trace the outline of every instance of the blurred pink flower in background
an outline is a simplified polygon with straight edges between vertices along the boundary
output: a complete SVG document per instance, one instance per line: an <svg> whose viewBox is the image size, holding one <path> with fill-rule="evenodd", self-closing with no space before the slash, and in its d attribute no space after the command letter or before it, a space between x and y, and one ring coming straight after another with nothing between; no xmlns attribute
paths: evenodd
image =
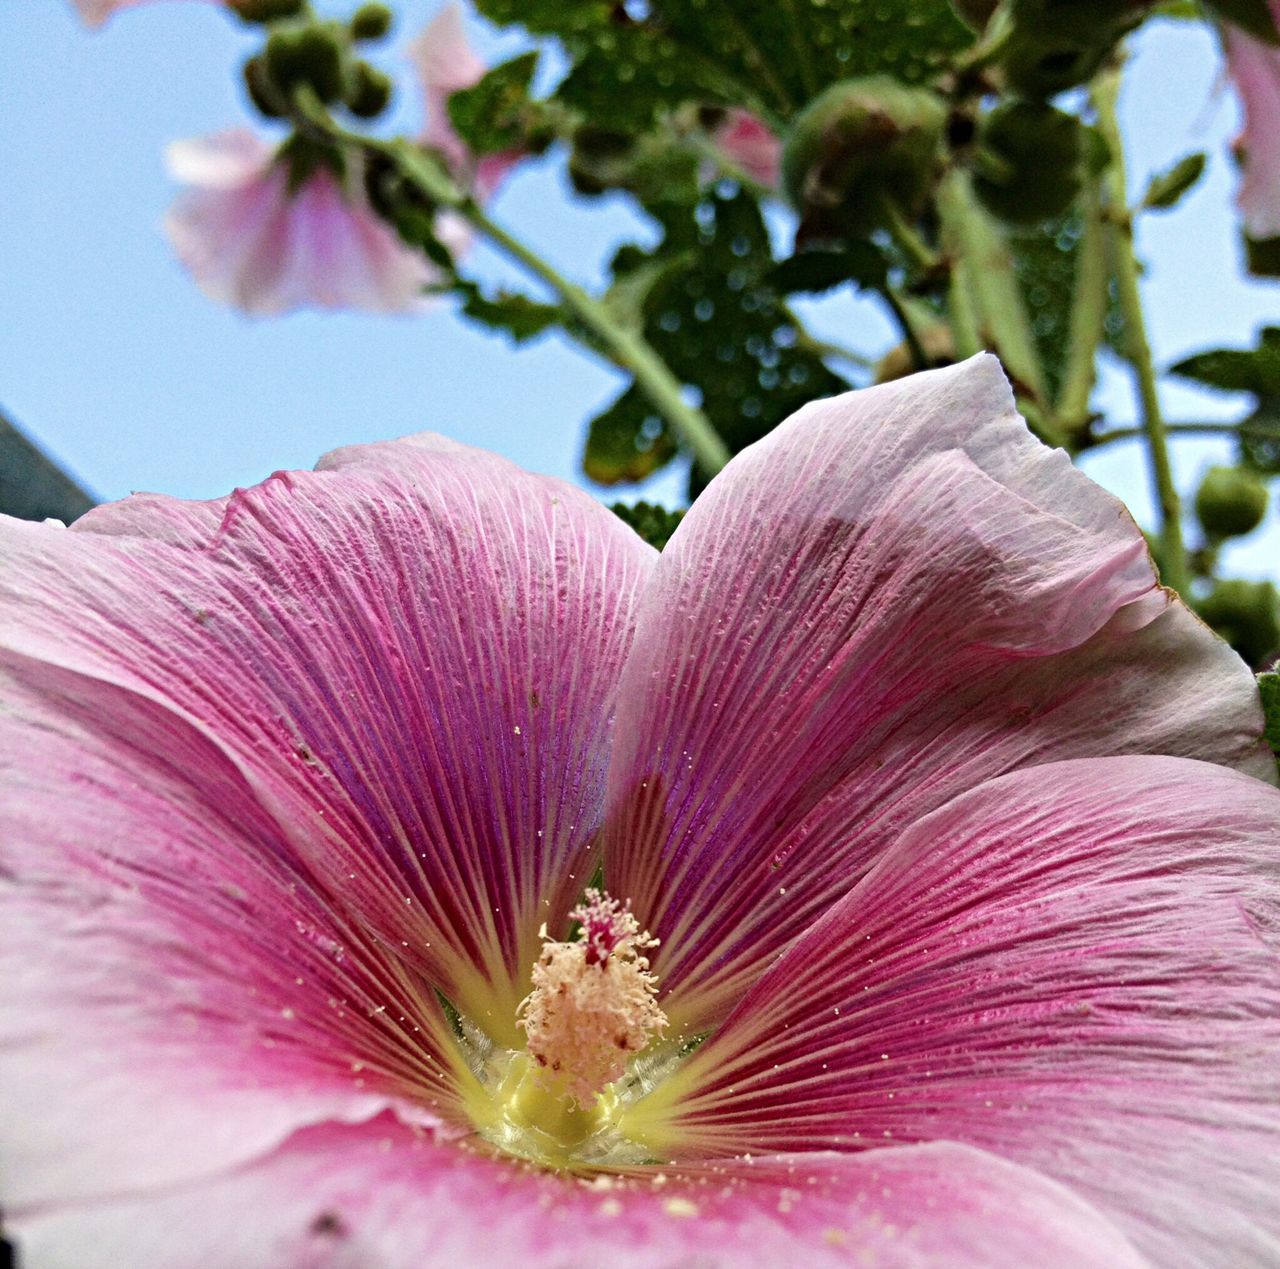
<svg viewBox="0 0 1280 1269"><path fill-rule="evenodd" d="M94 27L102 26L115 12L149 2L149 0L74 0L76 9L85 23ZM230 0L212 0L216 3L230 3Z"/></svg>
<svg viewBox="0 0 1280 1269"><path fill-rule="evenodd" d="M442 280L442 272L419 252L410 248L373 212L356 180L343 185L327 167L316 166L296 190L290 190L290 163L275 149L249 130L237 129L207 137L174 142L166 155L172 176L188 185L166 218L166 229L179 257L203 291L212 298L255 315L278 314L306 306L391 313L419 310L431 302L423 289ZM465 248L470 237L461 221L441 217L438 226L443 242L456 252Z"/></svg>
<svg viewBox="0 0 1280 1269"><path fill-rule="evenodd" d="M758 117L743 109L735 108L729 110L711 135L712 142L724 156L760 185L770 189L778 189L783 142Z"/></svg>
<svg viewBox="0 0 1280 1269"><path fill-rule="evenodd" d="M470 187L483 201L491 196L509 171L524 157L524 151L514 150L483 156L475 156L451 124L448 109L448 98L452 93L471 87L483 77L488 68L471 47L466 36L462 10L456 3L447 3L409 47L409 55L417 73L424 101L426 120L421 139L423 144L441 153L455 178Z"/></svg>
<svg viewBox="0 0 1280 1269"><path fill-rule="evenodd" d="M402 240L372 209L356 173L342 182L323 164L292 180L287 148L278 151L246 129L171 144L168 157L171 174L188 186L166 219L166 228L181 260L208 296L256 315L278 314L306 306L391 313L421 310L432 302L425 289L444 280L442 271ZM440 152L455 179L486 200L522 154L515 152L476 158L450 125L447 112L448 94L475 83L487 69L466 42L460 10L452 4L441 11L413 44L413 57L419 68L428 119L422 142ZM470 246L471 231L458 216L447 213L436 217L436 235L456 258Z"/></svg>
<svg viewBox="0 0 1280 1269"><path fill-rule="evenodd" d="M1280 47L1266 44L1227 24L1223 32L1229 71L1240 94L1244 115L1244 126L1235 146L1244 171L1238 198L1246 232L1254 239L1262 240L1280 237ZM1273 14L1280 23L1280 0L1271 0Z"/></svg>

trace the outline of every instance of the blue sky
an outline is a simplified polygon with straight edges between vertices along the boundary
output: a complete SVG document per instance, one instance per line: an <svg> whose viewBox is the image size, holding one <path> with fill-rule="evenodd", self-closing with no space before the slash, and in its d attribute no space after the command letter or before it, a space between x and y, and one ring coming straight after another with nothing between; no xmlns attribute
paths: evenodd
<svg viewBox="0 0 1280 1269"><path fill-rule="evenodd" d="M212 4L155 3L119 15L99 34L81 28L68 0L0 0L0 77L7 107L0 128L0 280L0 406L100 498L148 488L187 497L212 497L283 467L308 466L328 447L431 429L502 453L529 468L575 479L583 422L617 393L617 376L555 337L520 351L458 320L448 308L412 319L316 314L252 321L207 302L175 264L159 225L174 192L162 165L167 141L254 121L240 97L236 70L254 38ZM1247 281L1241 277L1232 204L1234 174L1225 148L1239 121L1211 34L1189 23L1157 23L1140 36L1123 104L1134 186L1192 149L1209 151L1209 175L1173 214L1146 217L1140 231L1154 347L1162 363L1209 345L1247 345L1260 323L1280 321L1280 284ZM592 284L620 238L646 232L620 200L576 202L569 197L558 155L519 169L491 210L575 278ZM893 339L875 303L845 298L816 309L815 325L840 341L880 351ZM1150 504L1138 446L1122 445L1089 460L1087 468L1146 517ZM1232 568L1247 575L1280 577L1280 529L1274 508L1267 528L1233 549ZM1165 397L1172 418L1234 417L1237 401L1174 387ZM386 70L402 74L402 46L438 8L437 0L399 3L400 29L381 59ZM1118 424L1135 417L1125 376L1109 372L1098 398ZM1223 443L1197 440L1178 453L1182 483L1228 452ZM477 22L472 26L481 52L496 60L516 45ZM416 131L420 107L406 78L393 123ZM473 260L486 277L507 275L505 266L482 249ZM680 479L671 476L650 488L649 495L674 499Z"/></svg>

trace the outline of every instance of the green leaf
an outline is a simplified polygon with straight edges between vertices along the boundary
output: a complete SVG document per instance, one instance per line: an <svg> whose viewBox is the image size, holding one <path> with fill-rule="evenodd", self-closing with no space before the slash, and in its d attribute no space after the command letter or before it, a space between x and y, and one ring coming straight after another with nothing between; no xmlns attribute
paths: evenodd
<svg viewBox="0 0 1280 1269"><path fill-rule="evenodd" d="M492 68L473 86L453 93L448 100L448 112L453 126L472 152L479 155L492 154L517 147L524 141L528 125L529 88L538 60L538 52L529 52Z"/></svg>
<svg viewBox="0 0 1280 1269"><path fill-rule="evenodd" d="M1196 354L1171 366L1171 372L1219 390L1252 392L1260 397L1280 397L1280 327L1271 326L1261 330L1258 346L1251 350L1219 349Z"/></svg>
<svg viewBox="0 0 1280 1269"><path fill-rule="evenodd" d="M1141 205L1149 209L1169 209L1175 206L1200 178L1206 165L1206 155L1201 151L1186 156L1165 171L1154 176L1150 182Z"/></svg>
<svg viewBox="0 0 1280 1269"><path fill-rule="evenodd" d="M647 396L633 385L590 423L583 459L583 470L589 478L601 484L635 483L644 480L675 456L677 448L664 420L651 405Z"/></svg>
<svg viewBox="0 0 1280 1269"><path fill-rule="evenodd" d="M1280 672L1263 672L1257 676L1258 685L1261 696L1265 720L1265 739L1273 751L1280 758Z"/></svg>
<svg viewBox="0 0 1280 1269"><path fill-rule="evenodd" d="M1237 438L1238 451L1241 462L1254 470L1267 475L1280 474L1280 397L1261 397L1256 410L1238 425Z"/></svg>
<svg viewBox="0 0 1280 1269"><path fill-rule="evenodd" d="M780 293L821 293L851 282L861 288L882 289L887 283L887 264L880 250L870 242L846 242L837 247L814 248L798 252L775 266L768 274L768 280Z"/></svg>
<svg viewBox="0 0 1280 1269"><path fill-rule="evenodd" d="M1267 0L1204 0L1205 6L1227 21L1239 27L1260 40L1273 45L1280 44L1280 35L1274 11Z"/></svg>
<svg viewBox="0 0 1280 1269"><path fill-rule="evenodd" d="M475 0L476 9L483 15L496 23L507 25L519 23L535 34L558 35L585 35L610 26L615 5L613 0Z"/></svg>
<svg viewBox="0 0 1280 1269"><path fill-rule="evenodd" d="M460 281L456 288L463 297L462 311L477 322L508 335L514 343L519 344L535 337L564 320L564 313L560 306L540 303L522 294L500 291L492 296L486 296L476 284L469 281Z"/></svg>
<svg viewBox="0 0 1280 1269"><path fill-rule="evenodd" d="M847 387L845 381L829 371L817 354L803 346L793 320L770 276L773 266L769 236L759 206L748 193L709 196L698 205L694 215L671 220L661 252L671 260L649 288L644 305L644 334L678 379L696 388L702 409L733 453L767 434L788 415L814 397L830 395ZM701 478L695 473L692 492L701 490Z"/></svg>
<svg viewBox="0 0 1280 1269"><path fill-rule="evenodd" d="M618 502L611 504L610 509L636 532L647 543L660 551L664 548L686 513L683 509L670 510L660 505L644 501L639 501L631 505Z"/></svg>
<svg viewBox="0 0 1280 1269"><path fill-rule="evenodd" d="M911 84L933 79L973 37L945 0L787 0L774 4L709 3L705 0L651 0L644 18L631 18L621 4L590 0L476 0L480 11L498 23L520 23L533 33L558 35L571 56L571 67L555 96L587 117L625 131L643 131L661 114L688 100L743 105L772 120L785 123L834 79L885 72Z"/></svg>

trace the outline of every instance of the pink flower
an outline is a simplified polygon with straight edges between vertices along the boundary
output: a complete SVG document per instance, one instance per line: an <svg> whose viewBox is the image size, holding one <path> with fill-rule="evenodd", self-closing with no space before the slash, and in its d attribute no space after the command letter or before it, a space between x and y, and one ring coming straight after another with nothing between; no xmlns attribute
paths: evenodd
<svg viewBox="0 0 1280 1269"><path fill-rule="evenodd" d="M439 269L409 247L370 209L361 190L343 187L328 169L316 167L297 190L290 189L288 164L270 146L248 130L239 129L171 144L167 157L172 175L189 185L166 218L166 229L181 261L209 297L256 315L280 313L303 307L359 309L387 313L420 310L431 302L423 289L442 280ZM456 252L466 248L467 228L454 218L441 218L441 239Z"/></svg>
<svg viewBox="0 0 1280 1269"><path fill-rule="evenodd" d="M146 0L74 0L77 11L84 22L91 27L102 26L115 12L148 2ZM220 3L226 0L214 0Z"/></svg>
<svg viewBox="0 0 1280 1269"><path fill-rule="evenodd" d="M754 181L768 189L777 189L779 185L782 142L762 121L748 111L734 108L728 111L712 134L713 145L732 163L741 169Z"/></svg>
<svg viewBox="0 0 1280 1269"><path fill-rule="evenodd" d="M410 46L409 53L418 75L425 104L426 123L422 136L423 144L440 152L456 178L473 187L481 200L491 197L507 174L524 156L523 151L511 150L484 156L475 156L453 127L448 112L448 99L453 93L474 86L489 70L467 41L461 8L451 1L444 6Z"/></svg>
<svg viewBox="0 0 1280 1269"><path fill-rule="evenodd" d="M1223 31L1228 67L1240 94L1245 120L1236 148L1243 167L1243 178L1238 195L1238 203L1244 219L1245 231L1254 239L1263 240L1280 237L1280 48L1270 46L1227 24ZM1280 23L1280 0L1271 0L1272 12Z"/></svg>
<svg viewBox="0 0 1280 1269"><path fill-rule="evenodd" d="M1251 675L1155 578L1141 536L1121 506L1026 432L992 358L813 404L735 460L698 501L660 557L584 493L435 437L352 448L209 504L141 494L62 526L3 521L0 578L0 899L4 938L0 1198L28 1265L208 1266L653 1265L1123 1266L1273 1263L1280 1240L1280 968L1276 953L1280 800ZM661 1037L593 1102L564 1095L569 1046L617 1069L606 1026L589 1042L563 1015L580 1006ZM606 889L577 910L589 942L557 941L601 860ZM523 1047L536 1027L542 1067Z"/></svg>

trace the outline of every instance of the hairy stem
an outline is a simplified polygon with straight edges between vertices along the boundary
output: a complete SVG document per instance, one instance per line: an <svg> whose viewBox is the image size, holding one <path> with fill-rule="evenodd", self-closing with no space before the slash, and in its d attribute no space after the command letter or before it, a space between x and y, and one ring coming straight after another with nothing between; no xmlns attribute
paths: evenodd
<svg viewBox="0 0 1280 1269"><path fill-rule="evenodd" d="M958 261L961 269L957 282L966 289L952 294L951 317L961 319L957 335L972 339L972 323L976 318L978 339L997 351L1025 406L1032 405L1036 430L1049 444L1062 445L1064 440L1048 413L1048 396L1043 370L1010 250L1000 229L975 199L967 172L954 168L944 179L937 204L943 221L944 236L953 254L953 269Z"/></svg>
<svg viewBox="0 0 1280 1269"><path fill-rule="evenodd" d="M1089 180L1081 194L1083 228L1078 250L1078 262L1070 311L1067 354L1056 412L1066 433L1073 439L1081 434L1088 422L1089 402L1095 380L1098 349L1102 341L1107 311L1108 266L1106 229L1103 218L1100 191L1095 181Z"/></svg>

